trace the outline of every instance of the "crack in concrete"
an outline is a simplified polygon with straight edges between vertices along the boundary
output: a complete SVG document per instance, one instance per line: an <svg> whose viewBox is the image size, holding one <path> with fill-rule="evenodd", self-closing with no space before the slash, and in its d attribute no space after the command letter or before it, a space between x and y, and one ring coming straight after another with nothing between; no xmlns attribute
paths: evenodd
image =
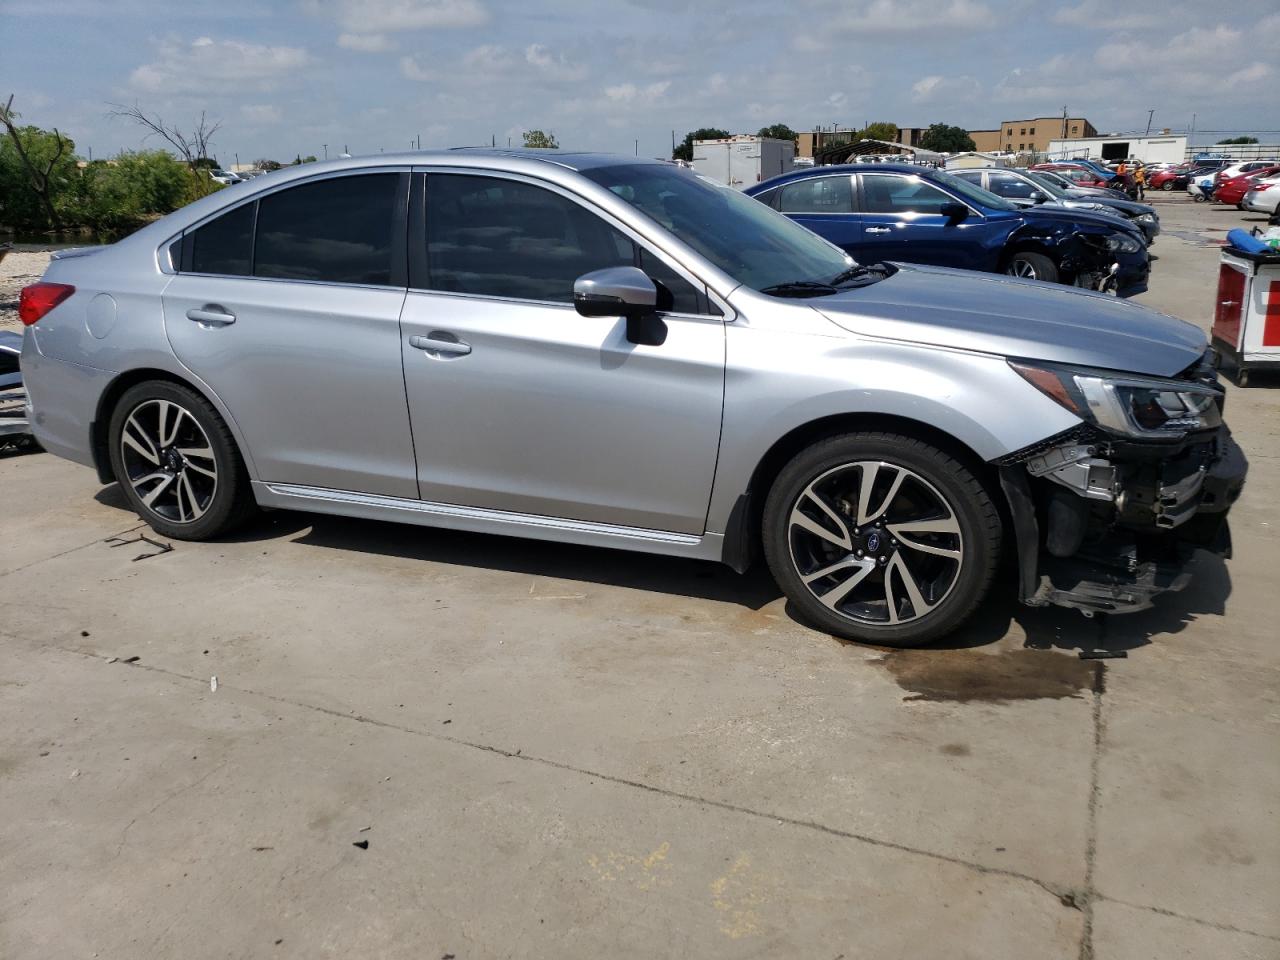
<svg viewBox="0 0 1280 960"><path fill-rule="evenodd" d="M97 538L87 543L72 547L49 556L37 559L8 570L0 571L0 579L23 571L35 566L70 554L104 542L109 538L119 536L148 526L141 522L120 532L111 534L106 538Z"/></svg>
<svg viewBox="0 0 1280 960"><path fill-rule="evenodd" d="M1084 913L1085 931L1080 944L1080 960L1093 960L1092 928L1094 903L1106 901L1226 932L1244 934L1280 943L1280 937L1179 913L1152 905L1133 903L1100 893L1094 885L1094 865L1097 846L1098 772L1104 733L1102 698L1105 691L1105 664L1096 662L1093 694L1094 757L1091 766L1091 777L1085 883L1082 889L1063 887L1017 871L989 866L957 857L826 825L818 822L775 814L723 801L682 792L533 755L400 724L287 697L220 682L219 689L255 697L301 709L504 757L528 762L702 806L812 830L833 836L963 867L981 875L998 876L1027 882L1049 893L1064 906ZM116 666L140 669L176 679L194 682L207 689L208 679L144 663L117 661ZM54 649L76 656L106 662L106 656L54 645Z"/></svg>
<svg viewBox="0 0 1280 960"><path fill-rule="evenodd" d="M1100 789L1099 778L1100 762L1105 730L1102 707L1105 690L1105 663L1095 661L1092 691L1092 713L1093 747L1090 765L1090 786L1088 798L1085 861L1086 872L1080 905L1084 918L1079 951L1079 960L1094 960L1093 928L1094 922L1094 904L1097 898L1095 882L1095 870L1097 847L1097 826Z"/></svg>

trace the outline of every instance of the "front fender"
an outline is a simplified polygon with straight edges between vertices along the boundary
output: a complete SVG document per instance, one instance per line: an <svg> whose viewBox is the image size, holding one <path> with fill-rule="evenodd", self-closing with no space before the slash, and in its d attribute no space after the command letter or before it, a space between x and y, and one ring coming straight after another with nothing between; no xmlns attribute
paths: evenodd
<svg viewBox="0 0 1280 960"><path fill-rule="evenodd" d="M792 331L729 326L724 416L721 449L707 526L712 533L725 531L735 500L746 491L755 469L775 444L795 431L822 419L853 415L892 417L926 425L955 439L984 461L991 461L1075 426L1079 420L1030 386L998 356L848 336L798 336ZM790 377L780 364L795 367Z"/></svg>

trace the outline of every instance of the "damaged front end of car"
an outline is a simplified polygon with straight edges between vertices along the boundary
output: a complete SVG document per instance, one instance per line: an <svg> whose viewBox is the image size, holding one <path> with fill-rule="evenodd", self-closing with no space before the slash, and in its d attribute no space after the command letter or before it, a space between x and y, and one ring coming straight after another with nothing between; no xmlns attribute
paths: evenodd
<svg viewBox="0 0 1280 960"><path fill-rule="evenodd" d="M1194 549L1205 549L1227 558L1231 548L1226 515L1242 490L1249 465L1222 419L1224 396L1209 351L1201 360L1176 378L1157 378L1030 361L1011 361L1012 368L1041 392L1081 418L1079 427L996 461L1009 505L1018 548L1021 600L1031 606L1056 605L1077 609L1086 614L1133 612L1151 607L1155 595L1184 588L1191 577L1186 567Z"/></svg>

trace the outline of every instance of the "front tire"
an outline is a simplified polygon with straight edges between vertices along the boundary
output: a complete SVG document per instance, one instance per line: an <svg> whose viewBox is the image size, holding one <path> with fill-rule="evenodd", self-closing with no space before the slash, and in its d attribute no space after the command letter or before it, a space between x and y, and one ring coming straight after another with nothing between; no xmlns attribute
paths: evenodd
<svg viewBox="0 0 1280 960"><path fill-rule="evenodd" d="M765 502L762 536L765 555L775 579L803 620L838 637L891 647L920 646L954 631L970 616L987 593L998 562L1002 530L999 514L985 487L967 466L933 445L905 435L867 431L828 438L802 451L780 472Z"/></svg>
<svg viewBox="0 0 1280 960"><path fill-rule="evenodd" d="M167 381L148 381L129 388L116 405L109 423L109 449L113 473L133 508L157 533L179 540L206 540L230 531L247 519L255 509L247 472L226 423L203 397L186 387Z"/></svg>
<svg viewBox="0 0 1280 960"><path fill-rule="evenodd" d="M1008 261L1005 271L1008 275L1026 279L1033 279L1048 282L1059 282L1059 272L1052 259L1042 254L1026 251L1014 254Z"/></svg>

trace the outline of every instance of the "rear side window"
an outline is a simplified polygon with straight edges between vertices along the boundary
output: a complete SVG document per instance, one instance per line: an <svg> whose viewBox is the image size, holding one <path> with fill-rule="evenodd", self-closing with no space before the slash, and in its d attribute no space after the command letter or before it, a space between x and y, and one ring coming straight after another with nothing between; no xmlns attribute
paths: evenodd
<svg viewBox="0 0 1280 960"><path fill-rule="evenodd" d="M991 172L988 179L990 191L1008 199L1031 199L1037 191L1035 186L1010 173L1000 172Z"/></svg>
<svg viewBox="0 0 1280 960"><path fill-rule="evenodd" d="M247 277L251 272L252 236L256 203L247 203L204 225L187 236L187 262L182 265L183 271Z"/></svg>
<svg viewBox="0 0 1280 960"><path fill-rule="evenodd" d="M282 190L232 210L185 235L182 272L379 285L391 284L395 226L401 174L389 173L332 178ZM399 255L403 259L403 243Z"/></svg>
<svg viewBox="0 0 1280 960"><path fill-rule="evenodd" d="M326 179L270 194L259 201L253 275L261 277L381 285L390 284L392 261L392 236L400 174L388 173Z"/></svg>
<svg viewBox="0 0 1280 960"><path fill-rule="evenodd" d="M801 180L779 187L779 199L777 207L781 212L791 214L836 213L850 213L852 208L851 178L847 175L822 177Z"/></svg>

